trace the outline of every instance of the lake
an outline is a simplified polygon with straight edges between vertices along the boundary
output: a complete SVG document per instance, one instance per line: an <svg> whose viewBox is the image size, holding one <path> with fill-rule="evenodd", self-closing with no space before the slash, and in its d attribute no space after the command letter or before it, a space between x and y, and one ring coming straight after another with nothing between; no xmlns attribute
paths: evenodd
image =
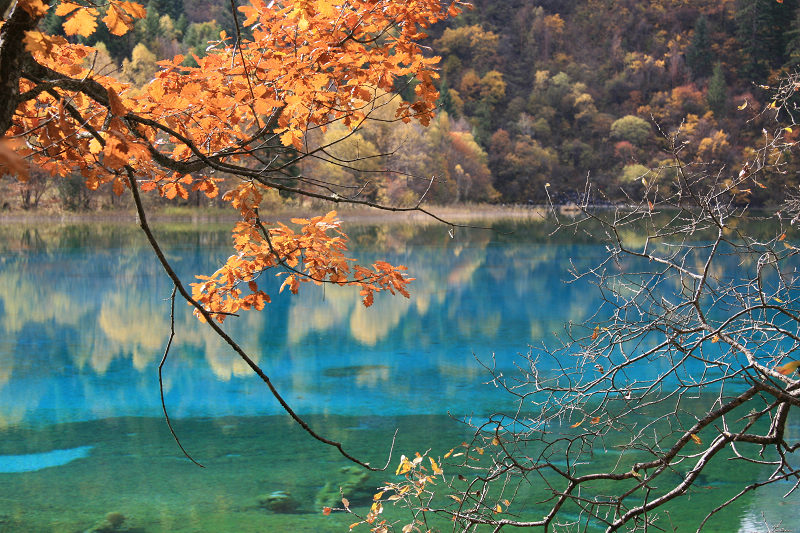
<svg viewBox="0 0 800 533"><path fill-rule="evenodd" d="M435 224L349 225L353 254L361 260L382 259L407 266L414 280L410 299L379 294L372 308L364 309L355 289L303 286L299 295L277 294L278 278L270 292L273 300L262 313L245 313L224 323L295 408L321 434L344 443L347 450L375 465L384 464L396 429L395 455L388 471L366 475L349 467L337 452L314 441L285 415L262 382L180 303L176 306L176 338L164 368L165 401L182 445L206 468L199 468L184 457L171 436L160 409L157 369L169 334L170 285L137 227L123 224L0 226L0 532L74 532L100 529L143 532L347 531L354 518L343 513L321 515L323 496L350 482L372 491L393 476L400 455L429 450L438 457L473 434L457 419L514 411L515 401L492 384L484 363L510 374L530 347L551 341L566 321L580 322L595 313L601 301L588 284L565 284L571 259L583 266L598 262L604 255L603 244L558 234L545 222L493 222L494 230L457 229L451 238L447 227ZM229 228L223 225L164 224L155 227L176 269L187 281L195 274L210 274L231 253ZM774 485L743 497L703 531L755 531L765 518L799 532L800 497L780 498L787 487ZM677 531L695 530L699 511L712 508L741 490L740 481L766 473L756 466L731 474L723 466L708 470L708 481L669 512ZM292 496L292 512L269 511L260 501L268 494ZM537 513L536 507L521 497L523 513ZM789 429L796 439L800 425L795 417Z"/></svg>

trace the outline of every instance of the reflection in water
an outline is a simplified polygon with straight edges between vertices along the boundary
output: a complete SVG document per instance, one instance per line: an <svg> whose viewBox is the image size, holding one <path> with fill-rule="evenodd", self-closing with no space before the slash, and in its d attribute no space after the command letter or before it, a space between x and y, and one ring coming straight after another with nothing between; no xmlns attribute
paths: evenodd
<svg viewBox="0 0 800 533"><path fill-rule="evenodd" d="M83 531L110 512L123 512L142 531L342 531L351 521L344 515L323 523L310 507L320 489L343 466L335 452L320 448L281 415L282 411L248 367L179 303L176 310L176 340L164 373L167 405L189 450L211 468L203 474L181 457L162 422L155 370L167 341L170 285L134 227L74 226L41 230L0 227L0 528L4 531ZM507 407L511 399L490 385L480 360L509 371L528 345L551 341L568 320L580 322L596 312L600 303L584 284L563 285L570 259L596 264L604 249L593 243L551 237L545 224L504 225L499 232L460 230L454 239L438 224L349 228L360 261L381 258L407 266L414 279L411 299L378 294L372 309L363 309L357 292L345 288L303 289L298 297L272 290L273 302L264 313L244 313L224 326L258 362L299 413L310 417L327 435L381 462L396 427L401 427L397 449L401 454L430 448L440 454L465 439L449 416L481 415ZM161 227L159 232L177 269L184 277L212 271L229 252L228 229L201 232L179 227ZM277 491L291 491L304 513L271 516L257 506L257 497ZM706 491L691 495L695 503L709 505L734 488L721 471L712 471ZM22 457L54 465L34 474L2 474L4 464L18 464ZM770 503L747 496L736 509L749 512ZM385 481L385 474L369 478L373 488Z"/></svg>

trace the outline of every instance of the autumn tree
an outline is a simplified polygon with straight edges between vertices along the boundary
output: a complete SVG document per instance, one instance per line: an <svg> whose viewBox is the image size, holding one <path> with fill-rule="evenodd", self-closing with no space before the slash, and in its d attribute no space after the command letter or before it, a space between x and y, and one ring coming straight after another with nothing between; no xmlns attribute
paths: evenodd
<svg viewBox="0 0 800 533"><path fill-rule="evenodd" d="M253 359L218 326L221 322L249 309L263 310L271 298L260 286L268 274L282 275L282 288L296 293L304 283L350 285L361 292L365 306L372 304L374 293L383 290L408 296L405 268L380 261L364 266L353 264L347 253L347 240L334 213L271 226L263 204L273 190L338 203L346 202L390 209L418 209L422 198L411 208L383 206L322 176L296 175L299 165L357 134L359 126L376 111L376 94L394 93L399 80L413 80L413 101L398 101L392 121L430 123L438 94L435 88L437 57L426 57L417 41L426 36L422 29L459 12L458 3L435 0L391 1L287 0L268 3L258 0L234 10L235 2L229 3L228 14L235 23L231 33L221 32L205 45L206 56L191 55L196 66L186 66L184 55L162 60L151 76L136 70L138 89L93 69L94 48L75 42L92 36L99 26L116 36L124 35L148 15L141 3L113 0L102 6L91 1L4 0L0 5L0 13L7 14L0 24L0 163L5 171L27 181L31 162L61 180L78 175L90 190L109 185L117 195L130 194L143 230L174 287L173 300L178 295L192 306L196 315L222 337L263 381L282 406L309 433L354 460L341 446L317 433L295 414ZM211 198L220 195L240 217L233 233L234 253L218 270L188 285L176 274L150 230L142 194L186 199L192 190ZM42 32L39 24L49 12L62 18L65 37ZM306 141L311 132L333 129L340 135L313 149ZM223 195L219 189L220 173L237 180Z"/></svg>

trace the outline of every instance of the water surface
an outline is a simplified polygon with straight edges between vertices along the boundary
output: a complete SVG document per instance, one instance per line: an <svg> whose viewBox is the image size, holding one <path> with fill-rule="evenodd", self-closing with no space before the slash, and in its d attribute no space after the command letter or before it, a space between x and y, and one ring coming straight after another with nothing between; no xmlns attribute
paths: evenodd
<svg viewBox="0 0 800 533"><path fill-rule="evenodd" d="M318 500L327 483L346 483L346 464L336 452L317 443L290 421L256 376L180 303L176 315L176 338L164 371L167 406L184 445L206 468L198 468L180 454L161 415L156 370L168 336L170 286L136 227L121 225L0 228L0 531L86 531L112 512L123 513L128 531L346 531L353 518L340 513L322 517ZM268 374L293 407L318 430L374 464L385 463L392 438L397 429L396 453L411 454L431 448L434 455L442 454L471 435L456 419L515 409L514 401L494 386L481 362L511 373L529 346L552 341L567 321L581 322L598 310L600 300L587 284L563 284L571 260L590 264L603 257L602 244L550 234L551 228L543 224L499 223L497 231L461 230L453 238L439 225L399 225L350 227L356 257L367 260L380 258L408 266L414 281L411 299L379 294L372 309L361 307L356 290L304 287L297 297L271 290L273 301L264 313L247 313L225 325ZM170 259L183 276L211 273L230 253L228 227L159 226ZM764 513L787 526L799 513L798 499L780 500L778 490L768 489L741 500L706 531L749 531ZM762 474L757 467L733 473L710 468L706 482L672 513L673 522L695 524L699 512L738 492L742 479ZM279 491L288 492L300 504L293 514L276 514L259 507L259 496ZM392 478L392 470L361 480L365 492Z"/></svg>

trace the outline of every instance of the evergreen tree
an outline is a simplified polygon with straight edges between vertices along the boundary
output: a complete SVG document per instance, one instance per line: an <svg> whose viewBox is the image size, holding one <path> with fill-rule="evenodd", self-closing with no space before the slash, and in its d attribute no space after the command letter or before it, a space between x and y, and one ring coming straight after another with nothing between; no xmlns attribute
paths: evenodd
<svg viewBox="0 0 800 533"><path fill-rule="evenodd" d="M736 7L737 38L741 44L742 59L739 72L742 77L751 80L763 80L768 77L770 69L782 66L787 61L788 48L795 12L798 4L797 0L786 0L780 3L770 0L737 0Z"/></svg>
<svg viewBox="0 0 800 533"><path fill-rule="evenodd" d="M708 27L706 17L701 15L697 20L694 27L694 31L691 43L686 53L686 58L687 64L691 70L693 79L701 79L706 77L711 70L712 62L711 41L708 32Z"/></svg>
<svg viewBox="0 0 800 533"><path fill-rule="evenodd" d="M184 13L183 0L150 0L147 7L149 12L151 6L157 10L160 15L168 14L173 20L177 20L180 15Z"/></svg>
<svg viewBox="0 0 800 533"><path fill-rule="evenodd" d="M56 10L52 8L49 8L45 16L42 20L41 25L42 31L52 35L64 35L63 27L64 17L56 16ZM1 11L0 15L2 15Z"/></svg>
<svg viewBox="0 0 800 533"><path fill-rule="evenodd" d="M146 18L139 20L136 24L136 33L139 41L151 46L154 41L160 34L159 27L159 22L161 13L158 8L159 1L152 0L147 4L146 11Z"/></svg>
<svg viewBox="0 0 800 533"><path fill-rule="evenodd" d="M786 48L786 66L790 69L796 69L800 64L800 9L798 9L792 22L791 29L786 34L787 43Z"/></svg>
<svg viewBox="0 0 800 533"><path fill-rule="evenodd" d="M453 118L458 118L458 114L455 109L450 92L450 88L445 78L443 78L439 89L440 95L437 101L437 106Z"/></svg>
<svg viewBox="0 0 800 533"><path fill-rule="evenodd" d="M714 66L713 73L709 81L706 98L708 104L715 116L719 118L725 116L727 109L727 86L723 68L721 63L717 62Z"/></svg>

